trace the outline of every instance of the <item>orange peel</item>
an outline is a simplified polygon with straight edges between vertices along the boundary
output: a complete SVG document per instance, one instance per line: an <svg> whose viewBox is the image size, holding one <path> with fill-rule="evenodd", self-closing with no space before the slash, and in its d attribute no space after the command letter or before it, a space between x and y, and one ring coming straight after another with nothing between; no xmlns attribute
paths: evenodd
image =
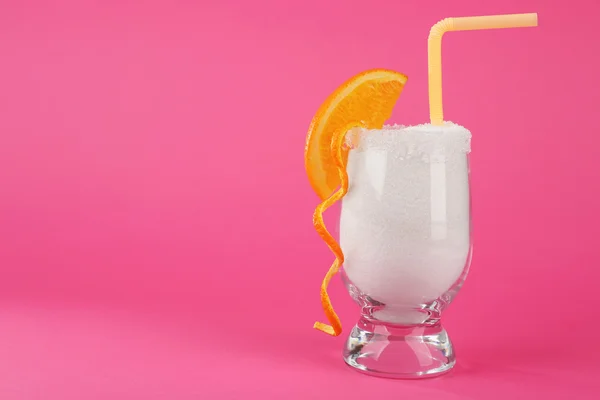
<svg viewBox="0 0 600 400"><path fill-rule="evenodd" d="M305 148L305 166L311 185L322 201L316 208L313 217L313 224L315 229L336 257L323 280L320 291L322 306L330 325L316 321L314 328L333 336L338 336L342 331L342 324L334 310L327 291L328 286L332 278L340 269L344 261L344 255L339 244L328 231L323 220L323 213L330 207L345 196L348 190L348 176L346 170L349 147L344 145L347 132L354 128L380 129L390 116L394 106L407 80L406 76L398 72L381 69L376 69L363 72L348 80L330 95L317 112L310 125ZM352 145L357 145L356 138L352 138Z"/></svg>
<svg viewBox="0 0 600 400"><path fill-rule="evenodd" d="M324 279L321 286L321 300L324 311L331 325L328 325L321 322L315 322L314 328L333 336L338 336L342 331L341 321L335 312L328 294L327 289L331 279L339 270L344 261L344 256L339 244L326 228L323 218L323 213L332 205L343 198L348 190L348 177L342 155L342 151L346 133L352 129L360 127L364 127L364 123L352 122L335 132L332 139L331 154L339 173L339 177L341 182L341 187L328 198L316 207L313 217L313 224L317 232L325 242L336 258L331 266Z"/></svg>

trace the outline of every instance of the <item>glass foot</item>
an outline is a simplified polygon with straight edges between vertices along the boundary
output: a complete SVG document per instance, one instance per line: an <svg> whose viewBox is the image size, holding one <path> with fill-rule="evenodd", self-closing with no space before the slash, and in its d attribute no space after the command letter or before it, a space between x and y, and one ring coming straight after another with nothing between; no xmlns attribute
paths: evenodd
<svg viewBox="0 0 600 400"><path fill-rule="evenodd" d="M372 375L391 378L408 379L434 377L449 371L455 364L455 357L452 344L445 330L440 324L428 325L400 326L371 321L361 318L348 337L343 355L346 363L361 372Z"/></svg>

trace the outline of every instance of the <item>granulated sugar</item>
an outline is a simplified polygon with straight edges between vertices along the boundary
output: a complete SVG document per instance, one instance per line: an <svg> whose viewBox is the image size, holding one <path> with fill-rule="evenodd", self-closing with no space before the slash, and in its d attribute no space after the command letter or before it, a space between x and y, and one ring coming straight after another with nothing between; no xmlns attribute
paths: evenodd
<svg viewBox="0 0 600 400"><path fill-rule="evenodd" d="M378 130L366 130L359 132L358 147L350 151L348 163L349 191L343 200L340 223L340 241L345 257L344 268L350 280L361 292L386 305L388 313L395 309L405 310L429 303L438 298L451 288L464 270L470 251L470 210L467 154L470 150L471 133L466 129L453 123L446 123L442 126L423 125L410 127L394 126ZM411 322L411 315L390 315L390 322Z"/></svg>

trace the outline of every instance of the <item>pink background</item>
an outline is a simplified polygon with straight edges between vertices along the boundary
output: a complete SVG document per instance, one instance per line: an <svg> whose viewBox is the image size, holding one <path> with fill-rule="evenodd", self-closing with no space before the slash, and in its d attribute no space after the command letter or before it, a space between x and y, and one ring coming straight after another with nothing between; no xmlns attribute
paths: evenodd
<svg viewBox="0 0 600 400"><path fill-rule="evenodd" d="M496 2L431 0L427 2L388 0L354 1L116 1L0 2L0 399L235 399L414 398L453 399L598 398L600 392L597 338L600 217L597 206L600 189L599 135L596 121L600 97L597 18L600 8L598 1L505 0ZM460 358L452 374L433 380L413 382L375 379L352 372L341 360L342 338L332 338L311 329L314 321L322 318L318 290L332 256L312 228L311 215L317 200L306 179L303 164L305 132L317 106L341 81L367 68L394 68L409 75L409 82L397 106L392 122L415 123L427 121L426 38L430 26L442 17L539 11L540 28L450 34L444 44L446 118L469 127L473 131L472 180L475 253L469 280L444 319ZM337 279L330 290L348 332L359 313Z"/></svg>

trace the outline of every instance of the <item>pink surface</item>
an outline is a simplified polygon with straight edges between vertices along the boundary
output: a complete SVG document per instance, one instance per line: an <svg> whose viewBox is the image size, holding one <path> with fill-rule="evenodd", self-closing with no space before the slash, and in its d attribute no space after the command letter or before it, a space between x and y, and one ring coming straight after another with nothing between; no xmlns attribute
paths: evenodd
<svg viewBox="0 0 600 400"><path fill-rule="evenodd" d="M560 2L525 0L496 2L431 0L425 6L416 1L256 1L204 2L53 2L3 2L0 22L0 399L229 399L414 398L453 399L598 398L600 391L597 343L600 216L598 209L600 186L599 137L597 123L599 94L596 20L600 6L595 0ZM441 17L539 11L540 28L450 34L444 42L445 117L473 130L472 177L475 252L471 275L444 319L458 352L458 365L451 374L435 380L413 382L376 379L351 372L341 360L342 338L332 338L311 329L315 319L323 319L317 289L333 257L312 229L311 218L316 201L302 169L305 132L314 111L327 94L350 75L377 66L405 72L410 78L392 122L414 123L427 121L426 38L429 27ZM347 332L359 314L338 280L330 290Z"/></svg>

